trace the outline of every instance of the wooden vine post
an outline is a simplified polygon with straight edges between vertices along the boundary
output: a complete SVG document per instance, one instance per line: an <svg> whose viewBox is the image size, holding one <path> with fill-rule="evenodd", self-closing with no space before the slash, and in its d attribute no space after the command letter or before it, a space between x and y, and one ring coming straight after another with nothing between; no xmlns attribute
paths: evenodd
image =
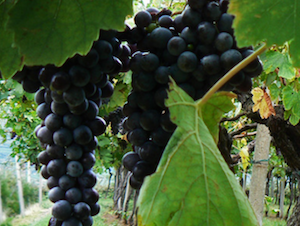
<svg viewBox="0 0 300 226"><path fill-rule="evenodd" d="M269 151L271 138L268 127L262 124L257 124L257 132L255 149L254 156L254 162L251 180L250 187L250 197L249 195L250 202L254 210L260 225L262 225L262 220L264 211L265 186L266 188L266 178L268 171L268 161L266 161L269 157Z"/></svg>

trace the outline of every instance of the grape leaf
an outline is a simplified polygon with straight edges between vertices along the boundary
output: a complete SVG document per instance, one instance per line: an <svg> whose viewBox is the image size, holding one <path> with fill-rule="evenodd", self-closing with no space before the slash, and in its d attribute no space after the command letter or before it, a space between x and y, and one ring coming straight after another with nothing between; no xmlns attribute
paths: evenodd
<svg viewBox="0 0 300 226"><path fill-rule="evenodd" d="M287 86L282 90L282 94L283 104L286 112L287 110L289 114L285 115L285 118L286 120L289 116L289 122L290 120L291 124L295 125L299 122L300 116L300 93L292 88L291 86Z"/></svg>
<svg viewBox="0 0 300 226"><path fill-rule="evenodd" d="M299 11L299 0L287 0L283 1L279 0L262 0L258 1L248 0L231 0L229 6L229 13L236 15L233 25L238 46L245 46L254 45L262 41L266 42L268 46L275 44L280 46L290 41L290 56L295 67L300 67L300 57L299 53L300 45L300 32L299 28L300 24Z"/></svg>
<svg viewBox="0 0 300 226"><path fill-rule="evenodd" d="M271 99L274 100L278 101L279 95L280 97L281 89L274 83L273 83L268 87L270 91L270 93Z"/></svg>
<svg viewBox="0 0 300 226"><path fill-rule="evenodd" d="M274 71L279 67L278 76L281 77L288 79L291 79L295 77L296 73L295 74L295 69L292 64L287 53L281 53L277 51L269 51L265 53L265 57L263 59L264 70L266 73L270 73Z"/></svg>
<svg viewBox="0 0 300 226"><path fill-rule="evenodd" d="M252 108L254 113L255 112L259 110L260 117L264 119L276 114L270 98L267 92L264 90L258 87L255 87L251 92L253 96L252 95L252 99L254 103L253 108Z"/></svg>
<svg viewBox="0 0 300 226"><path fill-rule="evenodd" d="M42 1L36 0L23 0L17 2L15 6L10 12L10 18L7 26L15 32L15 42L24 58L26 64L31 65L37 65L54 64L59 66L63 64L66 59L78 53L82 55L86 54L92 46L92 42L98 38L100 28L105 29L123 29L125 17L132 12L132 0L121 0L117 1L105 0L98 1L84 0L46 0Z"/></svg>
<svg viewBox="0 0 300 226"><path fill-rule="evenodd" d="M233 103L227 102L227 98L232 99L236 97L236 95L232 93L226 92L218 92L208 100L206 104L202 106L201 110L203 118L204 123L205 123L209 130L216 143L218 143L219 133L219 128L218 124L221 117L224 113L229 111L235 107ZM206 112L210 112L210 114L206 114Z"/></svg>
<svg viewBox="0 0 300 226"><path fill-rule="evenodd" d="M202 103L194 102L186 93L176 86L172 84L170 86L169 98L166 103L170 110L172 121L178 125L168 144L157 169L157 172L146 178L140 192L138 202L138 222L140 226L171 225L183 226L190 225L219 225L258 225L255 215L246 196L222 157L209 130L203 120L203 114L211 114L212 112L201 112ZM231 98L224 96L223 105L231 105ZM211 108L211 111L216 109Z"/></svg>
<svg viewBox="0 0 300 226"><path fill-rule="evenodd" d="M19 54L18 48L14 48L12 45L13 41L13 32L6 30L6 23L8 19L8 15L7 12L14 6L15 2L16 1L3 1L0 5L0 13L1 11L0 18L0 52L6 54L0 54L0 70L3 78L6 79L22 68L23 63L22 58Z"/></svg>
<svg viewBox="0 0 300 226"><path fill-rule="evenodd" d="M123 106L127 99L128 94L129 92L129 88L126 84L122 83L118 83L114 88L114 91L112 97L110 98L109 105L110 108L117 108L115 107Z"/></svg>

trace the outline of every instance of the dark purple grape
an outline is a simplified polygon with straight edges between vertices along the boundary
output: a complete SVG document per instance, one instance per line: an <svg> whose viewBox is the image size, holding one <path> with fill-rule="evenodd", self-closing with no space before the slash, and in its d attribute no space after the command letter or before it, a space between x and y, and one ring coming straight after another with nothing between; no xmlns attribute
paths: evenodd
<svg viewBox="0 0 300 226"><path fill-rule="evenodd" d="M210 2L206 5L205 12L205 16L208 20L213 21L218 21L222 14L222 12L220 8L218 3L213 1L214 2Z"/></svg>
<svg viewBox="0 0 300 226"><path fill-rule="evenodd" d="M111 44L107 41L103 40L98 40L97 42L96 40L94 47L97 52L98 52L99 58L100 60L104 60L110 58L108 57L112 56L113 48Z"/></svg>
<svg viewBox="0 0 300 226"><path fill-rule="evenodd" d="M70 129L74 129L80 126L82 122L82 118L80 116L72 114L68 114L63 116L63 121L64 125Z"/></svg>
<svg viewBox="0 0 300 226"><path fill-rule="evenodd" d="M72 177L79 177L83 172L83 167L79 161L70 161L67 165L66 170L67 168L67 174L71 176Z"/></svg>
<svg viewBox="0 0 300 226"><path fill-rule="evenodd" d="M217 54L214 54L206 56L201 59L201 63L205 72L206 73L210 75L214 75L219 73L221 71L220 58Z"/></svg>
<svg viewBox="0 0 300 226"><path fill-rule="evenodd" d="M147 131L152 131L159 127L160 121L160 112L159 112L155 110L147 110L142 113L139 119L139 123L142 128ZM130 120L130 117L129 118Z"/></svg>
<svg viewBox="0 0 300 226"><path fill-rule="evenodd" d="M123 156L122 161L122 162L124 166L127 170L132 171L133 168L136 163L141 160L139 156L136 152L128 152Z"/></svg>
<svg viewBox="0 0 300 226"><path fill-rule="evenodd" d="M67 159L72 160L77 160L81 158L83 153L83 151L80 145L79 145L75 143L72 144L65 149L65 155Z"/></svg>
<svg viewBox="0 0 300 226"><path fill-rule="evenodd" d="M168 41L167 48L170 53L175 56L179 56L180 54L186 50L187 46L187 45L185 41L182 37L176 36L174 37L173 37Z"/></svg>
<svg viewBox="0 0 300 226"><path fill-rule="evenodd" d="M76 65L70 68L69 73L71 80L72 84L79 87L83 87L83 86L87 85L90 80L90 75L89 71L86 68Z"/></svg>
<svg viewBox="0 0 300 226"><path fill-rule="evenodd" d="M182 71L188 73L194 71L197 67L198 63L198 59L196 55L192 52L188 51L184 51L186 52L181 53L178 58L177 63L178 68Z"/></svg>
<svg viewBox="0 0 300 226"><path fill-rule="evenodd" d="M74 187L76 183L76 179L75 178L68 175L62 175L59 179L58 184L59 182L59 187L60 187L64 190L68 190L73 187Z"/></svg>
<svg viewBox="0 0 300 226"><path fill-rule="evenodd" d="M37 132L37 137L40 141L41 143L48 144L52 144L53 142L53 132L49 130L46 126L44 126L40 128Z"/></svg>
<svg viewBox="0 0 300 226"><path fill-rule="evenodd" d="M54 159L50 161L47 165L47 172L52 176L59 177L65 174L66 170L66 165L64 161L65 160L59 159Z"/></svg>
<svg viewBox="0 0 300 226"><path fill-rule="evenodd" d="M52 215L57 219L62 221L68 219L71 215L72 211L72 207L70 203L68 201L64 200L60 200L55 203L54 204L52 208Z"/></svg>
<svg viewBox="0 0 300 226"><path fill-rule="evenodd" d="M69 112L68 105L65 103L59 103L55 101L52 101L51 106L51 111L56 114L59 115L63 116L64 115L68 113Z"/></svg>
<svg viewBox="0 0 300 226"><path fill-rule="evenodd" d="M37 104L39 105L45 102L44 96L45 92L45 91L44 87L43 89L41 89L35 93L34 99Z"/></svg>
<svg viewBox="0 0 300 226"><path fill-rule="evenodd" d="M83 201L87 203L87 204L91 206L92 205L96 204L97 203L99 199L99 195L97 191L93 188L85 188L87 189L83 189Z"/></svg>
<svg viewBox="0 0 300 226"><path fill-rule="evenodd" d="M172 134L172 133L165 131L160 127L159 128L152 132L151 135L152 141L156 144L161 147L165 147L167 144Z"/></svg>
<svg viewBox="0 0 300 226"><path fill-rule="evenodd" d="M230 34L225 32L220 32L222 33L219 33L215 40L215 46L218 51L223 52L224 52L232 48L233 44L233 38Z"/></svg>
<svg viewBox="0 0 300 226"><path fill-rule="evenodd" d="M162 66L158 67L154 73L154 77L157 83L158 82L160 84L167 84L169 81L170 72L170 68L165 66ZM129 95L128 97L128 103L129 101ZM134 106L134 107L138 107L136 106L138 105Z"/></svg>
<svg viewBox="0 0 300 226"><path fill-rule="evenodd" d="M51 113L51 110L50 105L44 102L44 103L39 104L36 110L36 112L39 118L43 120Z"/></svg>
<svg viewBox="0 0 300 226"><path fill-rule="evenodd" d="M169 15L162 15L158 20L158 22L159 26L167 28L172 27L174 24L174 22L171 16Z"/></svg>
<svg viewBox="0 0 300 226"><path fill-rule="evenodd" d="M50 190L51 189L58 186L58 182L59 178L52 176L50 176L47 180L47 186Z"/></svg>
<svg viewBox="0 0 300 226"><path fill-rule="evenodd" d="M132 188L137 190L141 188L142 184L143 183L139 181L132 175L131 174L129 182L131 187L132 187Z"/></svg>
<svg viewBox="0 0 300 226"><path fill-rule="evenodd" d="M97 177L95 173L91 170L87 170L78 178L78 182L80 186L80 187L87 188L91 188L95 186L97 179Z"/></svg>
<svg viewBox="0 0 300 226"><path fill-rule="evenodd" d="M70 76L66 73L62 71L60 71L53 75L50 85L50 89L59 92L63 92L65 91L70 87L71 83Z"/></svg>
<svg viewBox="0 0 300 226"><path fill-rule="evenodd" d="M82 103L85 99L85 93L83 89L81 87L71 86L70 88L63 93L63 97L66 103L71 106L76 106Z"/></svg>
<svg viewBox="0 0 300 226"><path fill-rule="evenodd" d="M73 140L73 136L71 131L69 129L65 128L61 128L53 133L53 140L56 145L63 147L67 146L71 144Z"/></svg>
<svg viewBox="0 0 300 226"><path fill-rule="evenodd" d="M82 193L80 189L75 187L73 187L69 189L65 192L65 199L71 204L75 204L81 201L82 199Z"/></svg>
<svg viewBox="0 0 300 226"><path fill-rule="evenodd" d="M91 211L91 216L93 216L97 215L100 211L100 209L101 209L99 204L97 203L93 205L90 205Z"/></svg>
<svg viewBox="0 0 300 226"><path fill-rule="evenodd" d="M53 113L49 114L45 119L45 125L48 129L52 131L56 131L61 128L61 127L63 124L62 117Z"/></svg>
<svg viewBox="0 0 300 226"><path fill-rule="evenodd" d="M114 87L112 83L110 82L108 82L102 89L101 88L102 92L101 98L110 98L112 96L114 89Z"/></svg>
<svg viewBox="0 0 300 226"><path fill-rule="evenodd" d="M82 222L78 219L74 217L71 217L63 221L64 222L60 225L63 226L83 226Z"/></svg>
<svg viewBox="0 0 300 226"><path fill-rule="evenodd" d="M157 165L162 155L163 151L163 149L151 141L146 141L141 147L139 154L142 160L146 160L144 161L151 163L149 164Z"/></svg>
<svg viewBox="0 0 300 226"><path fill-rule="evenodd" d="M53 189L52 187L48 193L48 197L50 201L55 202L60 201L58 200L63 200L65 197L65 191L59 187L53 187Z"/></svg>
<svg viewBox="0 0 300 226"><path fill-rule="evenodd" d="M212 43L213 43L214 40L217 32L214 25L212 23L205 21L199 24L197 28L197 37L202 44L204 44L208 45Z"/></svg>
<svg viewBox="0 0 300 226"><path fill-rule="evenodd" d="M78 62L83 66L87 68L91 68L95 66L97 65L95 64L97 64L99 60L99 56L98 52L94 49L91 49L87 55L78 57Z"/></svg>
<svg viewBox="0 0 300 226"><path fill-rule="evenodd" d="M97 116L94 120L88 121L87 120L86 124L91 130L94 136L98 136L104 133L106 129L106 123L104 119L100 117Z"/></svg>
<svg viewBox="0 0 300 226"><path fill-rule="evenodd" d="M241 61L242 61L242 55L239 51L234 49L230 49L223 53L222 54L220 57L220 62L222 67L227 71L234 67L236 65Z"/></svg>
<svg viewBox="0 0 300 226"><path fill-rule="evenodd" d="M95 164L96 163L96 159L94 155L92 153L88 152L89 153L84 153L80 161L82 165L85 170L91 169Z"/></svg>
<svg viewBox="0 0 300 226"><path fill-rule="evenodd" d="M173 36L171 31L169 29L161 27L157 28L156 28L151 32L150 36L151 44L155 47L160 49L165 48L168 42L171 38Z"/></svg>
<svg viewBox="0 0 300 226"><path fill-rule="evenodd" d="M60 159L58 158L63 158L65 153L65 149L63 147L53 144L49 144L51 145L47 145L46 151L48 154L50 156L54 158Z"/></svg>
<svg viewBox="0 0 300 226"><path fill-rule="evenodd" d="M183 13L182 18L183 23L187 26L191 28L196 28L198 24L202 21L202 18L200 12L191 8L187 8Z"/></svg>
<svg viewBox="0 0 300 226"><path fill-rule="evenodd" d="M40 163L44 165L47 165L53 158L45 151L43 151L39 153L37 157L37 158L39 162Z"/></svg>
<svg viewBox="0 0 300 226"><path fill-rule="evenodd" d="M145 27L149 26L152 20L151 14L147 11L143 10L144 11L139 11L134 17L134 21L137 27L141 28L145 28Z"/></svg>
<svg viewBox="0 0 300 226"><path fill-rule="evenodd" d="M87 126L83 125L80 125L80 126L73 130L73 134L74 140L77 144L84 145L88 143L92 140L93 136L91 129Z"/></svg>
<svg viewBox="0 0 300 226"><path fill-rule="evenodd" d="M192 9L199 10L207 3L207 0L188 0L188 4Z"/></svg>
<svg viewBox="0 0 300 226"><path fill-rule="evenodd" d="M129 142L133 145L139 146L141 145L148 140L148 135L145 130L141 129L142 128L138 128L136 129L135 129L129 132L127 138Z"/></svg>
<svg viewBox="0 0 300 226"><path fill-rule="evenodd" d="M43 165L41 169L41 174L44 179L47 179L51 177L51 175L47 172L47 168L46 165Z"/></svg>
<svg viewBox="0 0 300 226"><path fill-rule="evenodd" d="M75 205L74 205L73 209L73 213L76 218L81 219L83 220L88 218L90 216L91 212L90 206L86 203L84 202L80 202Z"/></svg>

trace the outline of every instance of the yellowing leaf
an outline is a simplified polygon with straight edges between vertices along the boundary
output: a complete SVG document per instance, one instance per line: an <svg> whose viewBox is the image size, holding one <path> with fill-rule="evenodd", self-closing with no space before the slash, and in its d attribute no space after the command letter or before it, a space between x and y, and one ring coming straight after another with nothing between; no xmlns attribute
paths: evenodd
<svg viewBox="0 0 300 226"><path fill-rule="evenodd" d="M245 146L241 149L240 154L239 152L242 162L242 166L244 170L246 170L249 164L249 159L250 161L249 157L248 148L249 147Z"/></svg>
<svg viewBox="0 0 300 226"><path fill-rule="evenodd" d="M260 113L261 118L265 119L272 115L274 115L276 114L272 104L272 102L269 96L266 91L258 87L257 87L253 89L251 93L253 94L252 101L253 99L254 105L252 111L255 112L259 110L259 115Z"/></svg>

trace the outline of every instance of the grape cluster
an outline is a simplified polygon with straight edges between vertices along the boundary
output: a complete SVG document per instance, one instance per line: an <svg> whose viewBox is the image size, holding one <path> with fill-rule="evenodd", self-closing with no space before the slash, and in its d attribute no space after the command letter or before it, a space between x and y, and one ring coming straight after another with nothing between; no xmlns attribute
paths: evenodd
<svg viewBox="0 0 300 226"><path fill-rule="evenodd" d="M123 165L132 172L130 182L132 187L138 189L142 184L144 177L153 173L156 168L164 149L176 127L170 120L169 112L165 104L169 80L169 76L188 94L195 100L200 98L223 76L237 64L253 52L252 47L238 49L233 32L232 25L234 17L226 12L228 1L189 0L185 10L174 18L171 11L167 10L159 11L153 7L139 12L134 16L135 27L126 30L123 35L136 51L132 55L130 66L132 73L132 90L123 108L123 112L126 117L122 125L128 132L127 137L134 147L134 151L123 156ZM241 92L249 91L252 86L251 78L258 76L262 71L262 63L258 58L250 64L231 79L220 89Z"/></svg>
<svg viewBox="0 0 300 226"><path fill-rule="evenodd" d="M24 91L31 93L34 93L38 91L42 85L40 81L39 80L39 73L42 68L41 66L34 66L30 67L28 66L24 66L22 70L16 73L12 78L13 79L20 83L22 86Z"/></svg>
<svg viewBox="0 0 300 226"><path fill-rule="evenodd" d="M99 108L105 100L111 97L114 89L111 79L117 74L128 70L130 51L129 47L120 43L116 36L117 32L113 30L107 31L101 30L99 40L95 41L90 51L84 56L76 55L68 60L60 67L49 65L42 67L26 67L12 77L23 85L24 90L35 94L35 100L38 105L36 112L42 123L36 128L35 133L41 144L46 149L38 155L38 160L42 164L41 173L46 180L49 189L48 197L54 204L52 210L52 215L49 225L76 226L89 226L93 224L93 216L99 213L100 207L98 203L99 195L94 188L97 178L92 169L96 160L94 155L98 142L97 137L106 131L106 121L98 115Z"/></svg>
<svg viewBox="0 0 300 226"><path fill-rule="evenodd" d="M109 115L105 117L104 118L108 125L110 123L113 136L114 135L115 135L119 132L121 132L122 135L122 132L120 126L121 123L124 117L123 111L122 107L118 107L117 109L109 113Z"/></svg>

